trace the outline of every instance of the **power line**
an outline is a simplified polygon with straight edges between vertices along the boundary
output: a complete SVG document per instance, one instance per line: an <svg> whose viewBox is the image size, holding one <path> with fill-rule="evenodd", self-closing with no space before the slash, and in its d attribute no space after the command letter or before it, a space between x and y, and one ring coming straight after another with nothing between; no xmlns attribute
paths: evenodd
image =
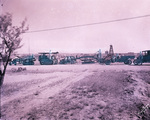
<svg viewBox="0 0 150 120"><path fill-rule="evenodd" d="M146 15L140 16L125 18L113 20L105 21L94 23L85 24L75 25L63 27L54 28L46 29L31 31L25 32L28 33L40 32L51 31L65 29L73 28L82 27L96 25L100 24L104 24L116 22L124 21L136 19L147 17L150 17L150 14Z"/></svg>

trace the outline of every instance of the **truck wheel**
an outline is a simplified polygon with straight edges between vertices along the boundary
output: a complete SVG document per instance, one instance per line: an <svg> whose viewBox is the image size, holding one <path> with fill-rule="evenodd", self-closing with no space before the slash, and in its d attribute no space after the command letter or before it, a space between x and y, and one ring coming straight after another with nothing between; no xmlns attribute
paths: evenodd
<svg viewBox="0 0 150 120"><path fill-rule="evenodd" d="M53 61L54 66L55 65L58 64L58 60L57 59Z"/></svg>
<svg viewBox="0 0 150 120"><path fill-rule="evenodd" d="M106 60L105 63L106 65L110 65L111 61L110 60Z"/></svg>
<svg viewBox="0 0 150 120"><path fill-rule="evenodd" d="M74 64L74 61L72 59L71 64Z"/></svg>
<svg viewBox="0 0 150 120"><path fill-rule="evenodd" d="M43 61L40 61L40 64L43 65Z"/></svg>
<svg viewBox="0 0 150 120"><path fill-rule="evenodd" d="M132 63L131 59L130 61L129 59L128 64L131 65Z"/></svg>
<svg viewBox="0 0 150 120"><path fill-rule="evenodd" d="M138 65L142 65L142 62L139 62Z"/></svg>
<svg viewBox="0 0 150 120"><path fill-rule="evenodd" d="M134 65L138 65L138 64L137 60L135 60L133 61Z"/></svg>
<svg viewBox="0 0 150 120"><path fill-rule="evenodd" d="M32 60L31 65L34 65L34 62Z"/></svg>
<svg viewBox="0 0 150 120"><path fill-rule="evenodd" d="M53 65L54 61L53 63L53 60L50 60L49 63L49 65Z"/></svg>

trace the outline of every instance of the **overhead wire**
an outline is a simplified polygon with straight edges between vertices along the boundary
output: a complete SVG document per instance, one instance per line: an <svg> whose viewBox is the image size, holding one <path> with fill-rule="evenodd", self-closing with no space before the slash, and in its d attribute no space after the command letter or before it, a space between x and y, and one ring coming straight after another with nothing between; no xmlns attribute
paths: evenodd
<svg viewBox="0 0 150 120"><path fill-rule="evenodd" d="M145 15L139 16L125 18L112 20L99 22L94 23L82 24L78 25L74 25L62 27L53 28L45 29L38 30L28 31L24 33L29 33L42 32L51 31L65 29L75 28L80 27L91 26L100 24L104 24L116 22L125 21L130 20L143 18L148 17L150 17L150 14Z"/></svg>

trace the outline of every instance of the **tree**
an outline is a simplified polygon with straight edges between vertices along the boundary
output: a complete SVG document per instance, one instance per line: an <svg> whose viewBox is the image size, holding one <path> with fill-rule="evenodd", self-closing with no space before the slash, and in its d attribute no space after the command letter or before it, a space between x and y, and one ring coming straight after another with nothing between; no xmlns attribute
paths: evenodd
<svg viewBox="0 0 150 120"><path fill-rule="evenodd" d="M10 58L13 52L17 49L21 48L23 46L19 44L21 43L21 39L22 41L21 35L27 31L28 29L29 28L25 25L26 23L26 19L22 21L21 25L19 27L17 26L13 26L12 23L12 15L10 13L6 13L6 14L0 16L0 87L1 87L3 83L6 70L8 64L10 60Z"/></svg>

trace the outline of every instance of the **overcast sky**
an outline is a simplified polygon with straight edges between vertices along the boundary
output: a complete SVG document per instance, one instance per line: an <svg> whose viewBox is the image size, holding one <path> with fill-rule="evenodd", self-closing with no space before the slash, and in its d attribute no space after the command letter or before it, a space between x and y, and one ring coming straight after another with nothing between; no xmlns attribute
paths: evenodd
<svg viewBox="0 0 150 120"><path fill-rule="evenodd" d="M4 3L1 9L3 13L8 12L13 13L13 21L14 25L19 25L22 20L26 17L28 21L27 22L29 25L29 31L33 31L47 29L57 28L71 26L86 24L94 23L119 19L140 16L150 14L150 0L0 0L1 3ZM124 21L116 22L105 24L98 24L90 26L79 27L66 29L57 30L41 32L37 32L27 33L22 36L22 43L24 46L20 49L19 53L32 53L45 52L50 50L54 51L65 52L88 52L95 53L100 49L104 52L109 49L109 45L112 44L116 53L121 52L138 52L142 50L150 49L150 17L143 18Z"/></svg>

